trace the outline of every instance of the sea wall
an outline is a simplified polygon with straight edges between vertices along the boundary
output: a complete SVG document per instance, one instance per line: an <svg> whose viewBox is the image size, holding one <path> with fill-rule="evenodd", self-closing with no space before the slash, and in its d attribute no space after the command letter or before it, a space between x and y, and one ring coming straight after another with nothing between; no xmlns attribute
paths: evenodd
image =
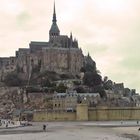
<svg viewBox="0 0 140 140"><path fill-rule="evenodd" d="M117 107L102 107L92 108L88 108L86 104L79 104L78 103L76 112L73 112L57 111L50 112L46 111L35 111L33 117L33 121L105 121L122 120L140 120L140 108L136 107L127 107L123 108Z"/></svg>
<svg viewBox="0 0 140 140"><path fill-rule="evenodd" d="M89 108L88 113L88 120L91 121L104 121L119 120L139 120L140 118L140 108L134 107L124 107L122 108L118 107L110 108L112 107L108 108L103 107L101 108Z"/></svg>

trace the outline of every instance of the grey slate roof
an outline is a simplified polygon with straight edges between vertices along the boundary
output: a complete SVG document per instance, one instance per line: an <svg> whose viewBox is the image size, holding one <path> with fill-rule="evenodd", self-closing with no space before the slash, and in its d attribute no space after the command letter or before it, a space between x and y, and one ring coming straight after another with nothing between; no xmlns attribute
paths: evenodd
<svg viewBox="0 0 140 140"><path fill-rule="evenodd" d="M30 45L48 45L50 43L46 42L43 42L39 41L41 42L37 41L32 41L31 40Z"/></svg>
<svg viewBox="0 0 140 140"><path fill-rule="evenodd" d="M50 30L51 33L59 33L60 31L57 25L58 24L55 24L53 23Z"/></svg>

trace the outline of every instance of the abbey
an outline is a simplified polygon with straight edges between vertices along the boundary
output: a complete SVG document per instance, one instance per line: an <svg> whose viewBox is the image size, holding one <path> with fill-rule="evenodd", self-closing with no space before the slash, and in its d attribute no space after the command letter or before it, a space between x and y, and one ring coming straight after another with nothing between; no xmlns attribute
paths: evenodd
<svg viewBox="0 0 140 140"><path fill-rule="evenodd" d="M76 75L80 73L80 70L83 66L85 58L81 50L78 45L78 41L75 39L73 39L73 36L71 32L70 37L66 35L61 35L57 23L55 5L54 3L54 9L52 23L51 27L49 31L49 41L47 42L43 42L31 41L29 45L29 48L19 48L19 49L16 53L16 57L2 58L0 58L0 78L3 79L3 76L12 71L16 70L20 73L24 73L25 76L28 77L31 75L32 71L37 70L41 72L46 71L53 71L60 74L69 74Z"/></svg>
<svg viewBox="0 0 140 140"><path fill-rule="evenodd" d="M78 41L75 39L73 39L72 32L69 38L67 35L61 35L57 23L55 8L55 4L54 6L54 10L52 24L49 33L49 41L47 42L37 42L33 41L29 44L30 48L28 49L19 49L16 54L17 56L17 65L19 69L23 70L23 72L28 72L35 68L40 66L40 71L54 71L58 73L69 73L74 74L74 75L79 73L82 66L84 57L81 49L79 49L78 45Z"/></svg>

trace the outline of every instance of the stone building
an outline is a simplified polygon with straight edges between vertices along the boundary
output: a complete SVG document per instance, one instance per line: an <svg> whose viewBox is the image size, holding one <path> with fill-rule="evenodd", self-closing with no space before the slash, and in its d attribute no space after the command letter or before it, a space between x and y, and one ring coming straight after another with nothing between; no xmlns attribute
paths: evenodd
<svg viewBox="0 0 140 140"><path fill-rule="evenodd" d="M117 95L118 94L123 97L124 93L124 84L122 83L114 83L114 91Z"/></svg>
<svg viewBox="0 0 140 140"><path fill-rule="evenodd" d="M55 93L53 97L53 110L65 110L65 101L66 93Z"/></svg>
<svg viewBox="0 0 140 140"><path fill-rule="evenodd" d="M76 92L72 91L74 92L60 93L55 93L53 97L53 110L59 110L68 111L72 111L76 110L77 100L77 96L78 96Z"/></svg>
<svg viewBox="0 0 140 140"><path fill-rule="evenodd" d="M87 104L89 107L93 107L97 106L100 101L101 100L100 95L99 93L78 93L75 91L68 91L65 93L55 93L53 97L53 110L58 110L71 111L75 111L76 109L77 104L79 103L83 104Z"/></svg>
<svg viewBox="0 0 140 140"><path fill-rule="evenodd" d="M99 103L101 99L101 98L99 93L78 93L78 95L80 103L86 104L90 107L96 107Z"/></svg>
<svg viewBox="0 0 140 140"><path fill-rule="evenodd" d="M34 69L38 69L38 71L54 71L58 73L62 73L75 75L79 74L81 67L83 66L84 58L82 51L79 47L78 45L78 41L75 39L73 39L72 32L69 38L67 35L60 35L60 31L57 25L56 14L55 9L55 5L54 7L54 11L53 16L52 25L49 31L49 41L47 42L43 42L31 41L30 45L29 43L30 48L28 49L20 49L16 52L17 60L17 66L20 71L24 73L28 73L28 77Z"/></svg>

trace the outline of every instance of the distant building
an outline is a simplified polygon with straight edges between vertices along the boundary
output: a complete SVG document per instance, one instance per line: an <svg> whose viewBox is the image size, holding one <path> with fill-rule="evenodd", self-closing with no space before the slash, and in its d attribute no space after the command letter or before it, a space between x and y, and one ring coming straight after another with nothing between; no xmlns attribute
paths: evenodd
<svg viewBox="0 0 140 140"><path fill-rule="evenodd" d="M78 93L79 99L79 100L81 103L85 103L89 106L92 107L96 107L100 101L101 99L101 98L99 93Z"/></svg>
<svg viewBox="0 0 140 140"><path fill-rule="evenodd" d="M77 103L85 103L89 106L95 107L98 103L100 100L100 94L98 93L78 93L75 91L70 91L69 93L69 91L66 93L55 93L53 97L53 110L60 110L71 111L69 110L73 111L76 110Z"/></svg>
<svg viewBox="0 0 140 140"><path fill-rule="evenodd" d="M10 73L16 69L16 58L14 57L3 57L5 58L0 58L0 81L3 81L5 77L8 73Z"/></svg>
<svg viewBox="0 0 140 140"><path fill-rule="evenodd" d="M54 81L54 82L58 87L61 83L62 84L67 87L70 88L72 88L73 87L75 83L77 83L81 84L82 82L82 80L76 79L65 79L67 80L62 80Z"/></svg>
<svg viewBox="0 0 140 140"><path fill-rule="evenodd" d="M133 95L132 98L134 102L136 107L140 107L140 95Z"/></svg>
<svg viewBox="0 0 140 140"><path fill-rule="evenodd" d="M72 111L76 110L77 100L77 96L78 96L76 92L71 93L73 92L69 92L67 93L55 93L53 97L53 110L61 110L68 111Z"/></svg>
<svg viewBox="0 0 140 140"><path fill-rule="evenodd" d="M114 86L114 91L115 93L120 95L123 96L125 92L124 85L123 83L115 83Z"/></svg>

